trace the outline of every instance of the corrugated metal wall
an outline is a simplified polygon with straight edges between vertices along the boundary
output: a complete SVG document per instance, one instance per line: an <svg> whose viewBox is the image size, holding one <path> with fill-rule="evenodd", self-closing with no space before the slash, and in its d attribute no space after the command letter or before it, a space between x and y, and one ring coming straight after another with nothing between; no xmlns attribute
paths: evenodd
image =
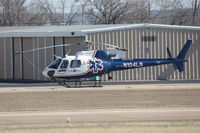
<svg viewBox="0 0 200 133"><path fill-rule="evenodd" d="M0 64L0 79L22 79L41 80L45 80L44 76L42 74L42 70L49 64L54 60L54 54L58 56L62 56L70 50L68 49L72 49L70 53L71 55L75 54L78 50L83 50L83 47L78 46L64 47L66 48L61 47L46 49L17 55L13 53L15 53L18 51L22 51L39 48L49 46L78 42L84 41L86 37L11 37L7 38L0 38L0 55L1 59Z"/></svg>
<svg viewBox="0 0 200 133"><path fill-rule="evenodd" d="M92 33L88 34L88 40L93 42L97 42L113 44L117 46L126 48L128 51L125 55L126 58L167 58L167 47L169 47L174 57L176 57L181 49L188 39L192 39L193 42L189 51L186 57L189 63L185 63L185 72L181 73L177 71L174 71L173 65L166 65L134 69L135 70L118 71L112 73L113 77L113 81L130 80L145 80L168 79L200 79L200 39L200 31L194 30L183 30L151 28L140 28L136 29L129 29L116 31ZM145 41L141 39L145 36L151 36L155 37L155 41ZM95 49L104 49L104 46L95 46ZM107 80L107 76L103 76L103 80Z"/></svg>
<svg viewBox="0 0 200 133"><path fill-rule="evenodd" d="M119 71L112 73L113 77L113 81L132 80L145 80L168 79L200 79L200 31L196 30L182 30L154 28L133 28L135 29L117 30L106 32L102 32L92 33L88 34L88 39L94 42L100 42L112 44L128 49L128 52L124 53L126 58L167 58L167 53L166 49L169 47L174 57L178 54L181 49L188 39L194 40L186 57L188 59L188 63L185 64L185 72L181 73L174 71L173 65L167 65L135 69L131 70ZM73 50L69 53L73 55L76 51L81 50L80 46L60 48L42 50L29 53L25 53L22 55L14 55L15 51L27 50L41 47L57 45L65 43L81 42L85 40L85 37L12 37L10 38L0 38L0 55L1 59L0 64L0 79L27 79L42 80L46 79L42 75L41 70L51 62L54 58L53 54L61 57L65 52L66 54L69 49ZM145 36L155 36L155 41L144 41L141 39ZM95 49L105 49L105 46L96 46ZM103 80L107 80L107 75L103 76Z"/></svg>

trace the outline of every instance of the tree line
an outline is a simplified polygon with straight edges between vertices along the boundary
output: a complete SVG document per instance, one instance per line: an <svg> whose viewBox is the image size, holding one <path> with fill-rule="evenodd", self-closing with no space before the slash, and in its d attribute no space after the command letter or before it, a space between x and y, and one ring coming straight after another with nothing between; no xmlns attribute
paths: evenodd
<svg viewBox="0 0 200 133"><path fill-rule="evenodd" d="M74 0L69 8L69 0L57 0L56 4L50 0L0 0L0 26L11 26L38 25L61 25L84 24L124 24L147 23L154 23L176 25L188 25L199 26L200 16L200 0L188 0L186 3L181 0L156 0L152 1L148 0Z"/></svg>

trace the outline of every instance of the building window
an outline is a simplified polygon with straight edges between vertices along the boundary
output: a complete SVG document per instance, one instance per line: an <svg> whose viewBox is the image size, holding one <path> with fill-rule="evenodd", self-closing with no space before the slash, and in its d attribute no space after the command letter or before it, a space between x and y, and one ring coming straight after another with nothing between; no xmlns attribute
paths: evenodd
<svg viewBox="0 0 200 133"><path fill-rule="evenodd" d="M142 36L141 40L142 38L142 41L147 42L151 41L150 42L156 41L156 36Z"/></svg>

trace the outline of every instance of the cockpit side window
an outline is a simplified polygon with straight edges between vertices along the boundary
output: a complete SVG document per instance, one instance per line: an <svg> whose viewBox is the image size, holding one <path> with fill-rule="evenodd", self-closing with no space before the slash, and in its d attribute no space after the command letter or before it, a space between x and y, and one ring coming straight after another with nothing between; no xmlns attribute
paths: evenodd
<svg viewBox="0 0 200 133"><path fill-rule="evenodd" d="M63 60L63 61L60 67L62 69L64 69L68 67L68 60Z"/></svg>
<svg viewBox="0 0 200 133"><path fill-rule="evenodd" d="M81 61L79 60L72 60L70 66L72 68L82 67L81 66Z"/></svg>
<svg viewBox="0 0 200 133"><path fill-rule="evenodd" d="M48 67L54 69L58 69L59 66L62 60L61 59L57 59Z"/></svg>

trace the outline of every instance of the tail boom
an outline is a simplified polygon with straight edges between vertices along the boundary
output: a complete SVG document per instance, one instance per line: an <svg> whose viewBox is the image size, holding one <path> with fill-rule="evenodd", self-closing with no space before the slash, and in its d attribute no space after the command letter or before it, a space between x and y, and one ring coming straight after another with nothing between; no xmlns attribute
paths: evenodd
<svg viewBox="0 0 200 133"><path fill-rule="evenodd" d="M185 57L187 53L192 42L192 40L188 40L187 42L182 49L176 58L173 58L171 53L169 49L170 48L167 48L167 52L170 58L164 59L140 59L130 60L114 59L112 61L112 70L109 71L113 71L118 70L131 69L143 67L154 66L166 64L170 64L170 63L174 64L175 69L178 69L180 73L184 71L184 62L187 62L187 60L185 60Z"/></svg>
<svg viewBox="0 0 200 133"><path fill-rule="evenodd" d="M113 59L112 64L112 69L111 71L119 70L132 69L143 67L155 66L160 65L168 64L173 63L181 63L186 61L184 60L178 60L175 58L169 58L167 59L139 59L129 60Z"/></svg>

